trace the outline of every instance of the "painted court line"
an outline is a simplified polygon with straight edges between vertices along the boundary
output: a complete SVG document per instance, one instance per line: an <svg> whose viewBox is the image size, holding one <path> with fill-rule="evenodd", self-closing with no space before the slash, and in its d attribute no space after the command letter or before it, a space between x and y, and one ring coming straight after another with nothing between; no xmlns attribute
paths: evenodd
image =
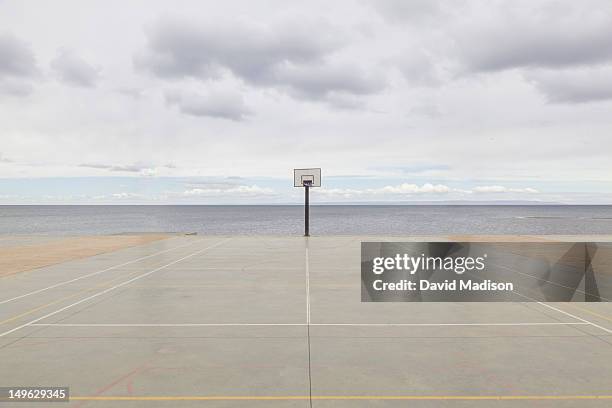
<svg viewBox="0 0 612 408"><path fill-rule="evenodd" d="M310 300L310 284L309 261L309 247L308 238L306 238L305 258L305 262L306 294L306 321L308 325L311 321Z"/></svg>
<svg viewBox="0 0 612 408"><path fill-rule="evenodd" d="M599 329L612 334L612 330L611 330L587 320L574 315L540 301L537 301L537 303L552 310L556 311L572 318L588 324ZM513 293L531 300L536 300L521 294L515 291ZM521 273L515 269L511 268L504 267L507 269L519 273ZM500 266L502 265L497 265Z"/></svg>
<svg viewBox="0 0 612 408"><path fill-rule="evenodd" d="M583 322L525 322L523 323L115 323L102 323L98 324L94 323L34 323L30 326L61 327L239 327L243 326L247 327L252 326L319 326L378 327L435 327L458 326L553 326L576 325L589 325L589 323Z"/></svg>
<svg viewBox="0 0 612 408"><path fill-rule="evenodd" d="M30 325L32 326L61 327L223 327L246 326L306 326L306 323L222 323L218 324L212 323L211 324L205 323L179 323L175 324L169 323L133 323L135 324L127 323L124 324L120 323L116 324L111 323L107 324L82 324L74 323L76 324L64 323L35 323Z"/></svg>
<svg viewBox="0 0 612 408"><path fill-rule="evenodd" d="M567 286L536 276L519 271L513 268L510 268L506 266L497 264L502 268L536 280L541 281L560 287L567 289L573 290L584 295L592 295L579 289ZM598 295L597 297L602 300L608 302L612 300Z"/></svg>
<svg viewBox="0 0 612 408"><path fill-rule="evenodd" d="M31 325L51 316L55 315L63 311L82 303L95 298L111 291L157 272L182 261L190 258L210 249L214 248L231 240L231 237L222 241L199 250L191 254L152 270L139 275L135 277L87 297L36 319L7 331L0 333L0 338L23 328Z"/></svg>
<svg viewBox="0 0 612 408"><path fill-rule="evenodd" d="M612 330L596 324L585 319L579 317L567 312L542 302L536 302L539 304L548 308L556 311L573 318L582 322L588 323L589 324L608 333L612 334Z"/></svg>
<svg viewBox="0 0 612 408"><path fill-rule="evenodd" d="M545 326L554 325L552 326L561 325L586 325L589 323L577 322L520 322L518 323L362 323L330 323L310 324L314 326L378 326L382 327L389 326L424 327L465 326Z"/></svg>
<svg viewBox="0 0 612 408"><path fill-rule="evenodd" d="M311 396L307 395L281 395L279 396L78 396L70 397L70 400L83 401L213 401L264 400L268 401L277 400L431 400L435 401L444 400L548 400L607 400L612 399L612 395L315 395Z"/></svg>
<svg viewBox="0 0 612 408"><path fill-rule="evenodd" d="M75 292L63 297L57 298L52 301L11 317L2 321L0 321L0 325L3 325L26 316L51 306L67 300L81 296L93 291L112 286L113 283L121 279L125 279L132 276L136 276L136 273L129 273L126 275L118 276L106 282L101 283L84 289L80 289Z"/></svg>
<svg viewBox="0 0 612 408"><path fill-rule="evenodd" d="M98 271L97 271L84 275L43 288L27 293L8 299L0 301L0 305L3 304L36 294L74 282L109 271L114 269L128 265L168 252L195 244L198 241L194 241L185 245L178 246L151 254L146 256L117 265Z"/></svg>
<svg viewBox="0 0 612 408"><path fill-rule="evenodd" d="M605 320L612 321L612 319L611 317L600 314L588 309L576 306L576 305L571 303L567 305L570 306L570 307L584 312L600 318Z"/></svg>

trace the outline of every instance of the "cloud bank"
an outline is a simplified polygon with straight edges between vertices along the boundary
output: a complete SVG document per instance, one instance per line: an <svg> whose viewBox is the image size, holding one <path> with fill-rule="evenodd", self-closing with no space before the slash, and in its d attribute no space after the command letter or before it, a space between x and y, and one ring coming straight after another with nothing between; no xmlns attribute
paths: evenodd
<svg viewBox="0 0 612 408"><path fill-rule="evenodd" d="M60 0L51 7L39 7L30 2L0 1L0 135L1 141L0 180L25 180L37 177L74 179L75 194L64 192L63 197L89 195L90 184L77 181L91 176L96 184L115 177L141 180L163 201L166 190L181 197L190 190L195 201L219 187L176 186L165 177L245 177L238 185L273 190L276 196L261 194L261 200L290 200L296 193L288 187L293 167L322 166L326 188L319 191L332 197L370 197L395 199L459 197L539 200L543 197L580 201L612 194L612 124L609 113L612 108L612 2L601 0L486 1L482 0L351 0L298 2L290 4L276 0L256 5L251 1L222 2L185 0L170 14L163 2L126 2L118 19L115 4L105 2L89 8ZM109 187L95 195L141 194L139 186L130 183L129 191ZM106 30L98 26L102 15L114 23ZM25 196L20 191L3 195Z"/></svg>

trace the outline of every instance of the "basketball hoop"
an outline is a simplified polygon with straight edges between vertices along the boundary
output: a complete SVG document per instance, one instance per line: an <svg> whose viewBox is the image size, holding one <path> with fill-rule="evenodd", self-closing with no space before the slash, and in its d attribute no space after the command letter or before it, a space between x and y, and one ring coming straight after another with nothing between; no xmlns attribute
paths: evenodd
<svg viewBox="0 0 612 408"><path fill-rule="evenodd" d="M294 187L303 187L305 190L305 231L304 236L307 237L309 236L309 191L310 187L321 187L321 168L308 168L306 169L294 169Z"/></svg>

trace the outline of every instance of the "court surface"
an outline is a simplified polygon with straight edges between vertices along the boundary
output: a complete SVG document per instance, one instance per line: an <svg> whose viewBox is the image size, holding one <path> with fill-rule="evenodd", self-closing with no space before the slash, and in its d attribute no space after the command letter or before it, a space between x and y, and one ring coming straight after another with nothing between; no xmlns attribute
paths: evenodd
<svg viewBox="0 0 612 408"><path fill-rule="evenodd" d="M360 298L360 242L382 237L269 237L181 236L1 278L0 283L0 386L70 386L71 403L0 403L4 406L52 406L91 407L125 406L306 407L612 407L612 307L605 303L361 303ZM407 240L403 236L383 240Z"/></svg>

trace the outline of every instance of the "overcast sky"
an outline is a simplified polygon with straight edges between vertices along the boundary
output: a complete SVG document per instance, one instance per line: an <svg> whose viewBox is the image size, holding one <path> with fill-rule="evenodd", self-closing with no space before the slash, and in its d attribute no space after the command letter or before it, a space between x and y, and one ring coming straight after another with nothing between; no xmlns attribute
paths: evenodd
<svg viewBox="0 0 612 408"><path fill-rule="evenodd" d="M300 201L301 191L291 188L293 167L322 167L324 187L312 193L314 201L517 200L575 203L612 203L612 3L608 1L437 1L433 0L279 1L55 1L0 0L0 203L279 203Z"/></svg>

